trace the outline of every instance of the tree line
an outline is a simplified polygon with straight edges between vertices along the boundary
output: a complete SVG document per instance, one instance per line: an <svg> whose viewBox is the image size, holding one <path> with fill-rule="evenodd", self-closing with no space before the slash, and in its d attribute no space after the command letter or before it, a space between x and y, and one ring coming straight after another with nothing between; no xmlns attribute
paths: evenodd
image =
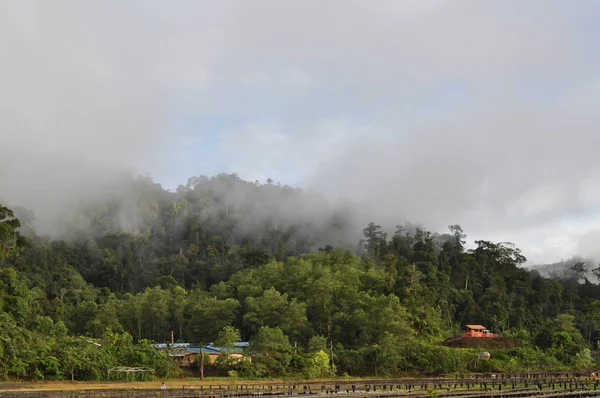
<svg viewBox="0 0 600 398"><path fill-rule="evenodd" d="M401 226L390 236L375 222L364 227L359 241L349 214L343 210L323 207L320 199L286 186L243 181L235 175L195 178L171 193L146 178L133 179L129 206L121 199L99 201L64 219L63 236L51 238L37 235L33 215L19 208L0 207L0 373L2 377L103 379L113 366L149 366L162 376L178 374L173 362L150 343L175 341L204 344L217 341L229 346L234 339L250 341L251 362L224 355L214 366L217 370L246 377L361 375L433 374L472 371L506 371L526 369L584 369L596 366L594 343L600 332L600 286L588 280L586 264L579 262L568 276L550 279L523 267L526 259L515 245L478 240L473 250L465 249L466 236L459 225L451 225L446 233L435 233L409 225ZM441 347L439 342L456 334L465 323L481 323L518 341L517 347L493 351L490 361L477 361L479 350Z"/></svg>

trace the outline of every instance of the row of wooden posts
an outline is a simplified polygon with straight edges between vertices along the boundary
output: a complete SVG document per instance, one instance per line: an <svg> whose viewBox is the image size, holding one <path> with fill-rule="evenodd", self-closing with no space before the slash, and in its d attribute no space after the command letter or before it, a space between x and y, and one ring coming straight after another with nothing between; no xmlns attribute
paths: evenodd
<svg viewBox="0 0 600 398"><path fill-rule="evenodd" d="M1 392L0 396L8 398L48 398L59 397L63 398L78 397L94 398L99 397L134 397L141 398L159 393L161 396L177 398L187 396L210 398L227 398L261 396L275 396L279 395L290 396L338 394L357 397L372 396L376 397L425 396L432 390L441 390L436 394L457 397L462 396L477 397L481 396L504 397L513 396L518 397L539 396L548 392L560 390L563 396L565 392L579 392L583 396L600 396L600 379L585 373L563 372L565 373L540 373L490 374L469 375L465 377L445 378L384 380L339 380L308 382L271 382L256 384L186 386L182 388L157 391L150 389L91 390L67 392L53 391Z"/></svg>
<svg viewBox="0 0 600 398"><path fill-rule="evenodd" d="M119 397L130 398L224 398L232 395L207 395L202 390L194 389L141 390L127 389L129 390L99 390L52 392L47 391L2 393L4 398L114 398ZM489 391L481 390L477 392L453 391L448 393L440 392L437 396L441 398L553 398L588 398L600 396L600 391L586 390L546 391L546 392L531 390L527 391L511 392ZM380 392L379 394L374 392L361 392L353 393L349 392L344 396L355 398L371 397L376 398L424 398L429 397L426 392L408 394L400 392L390 393ZM322 395L327 393L310 391L310 395ZM277 393L277 395L283 396L288 394Z"/></svg>

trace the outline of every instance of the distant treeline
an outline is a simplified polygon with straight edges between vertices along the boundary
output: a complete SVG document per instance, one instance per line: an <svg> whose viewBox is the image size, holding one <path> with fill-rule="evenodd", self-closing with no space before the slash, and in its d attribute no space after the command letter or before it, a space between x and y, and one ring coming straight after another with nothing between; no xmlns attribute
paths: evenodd
<svg viewBox="0 0 600 398"><path fill-rule="evenodd" d="M102 379L113 366L149 366L162 376L175 375L178 369L166 355L152 347L151 342L169 342L172 332L176 341L202 344L217 341L226 346L237 339L250 340L251 362L223 356L213 368L246 377L278 376L300 374L308 377L447 373L458 371L505 371L549 369L584 369L596 366L591 351L600 331L600 287L585 278L589 270L584 262L575 263L567 277L548 278L522 267L526 259L512 244L476 241L474 250L465 250L466 236L457 224L441 234L401 225L390 237L374 222L357 232L348 209L329 207L323 199L286 186L246 182L233 175L194 178L175 192L168 192L147 178L132 179L127 197L110 199L91 205L63 220L61 238L47 239L36 234L34 216L23 209L0 206L0 375L4 377ZM442 348L439 342L458 333L464 323L478 323L518 340L515 348L493 351L491 360L477 360L479 350Z"/></svg>

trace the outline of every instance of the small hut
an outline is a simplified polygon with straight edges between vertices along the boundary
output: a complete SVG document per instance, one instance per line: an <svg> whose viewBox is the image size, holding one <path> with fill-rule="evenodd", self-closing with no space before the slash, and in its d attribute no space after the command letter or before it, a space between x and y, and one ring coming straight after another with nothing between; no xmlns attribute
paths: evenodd
<svg viewBox="0 0 600 398"><path fill-rule="evenodd" d="M463 329L463 337L484 338L496 337L496 335L490 332L485 326L481 325L466 325Z"/></svg>

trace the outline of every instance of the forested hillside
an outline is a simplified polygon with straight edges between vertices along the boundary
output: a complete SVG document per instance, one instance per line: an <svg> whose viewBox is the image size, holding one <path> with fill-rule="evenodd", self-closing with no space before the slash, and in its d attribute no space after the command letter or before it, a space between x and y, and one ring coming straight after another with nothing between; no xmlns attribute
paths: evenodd
<svg viewBox="0 0 600 398"><path fill-rule="evenodd" d="M476 249L465 250L467 236L457 224L437 233L402 225L389 237L375 222L358 227L348 208L329 206L323 198L291 187L243 181L234 175L194 178L172 193L144 177L130 181L127 192L91 203L64 218L52 239L35 234L35 215L11 203L0 208L0 373L2 377L105 379L107 368L119 365L151 366L161 375L176 375L177 367L149 343L170 341L202 343L240 339L251 341L252 363L219 361L217 367L246 376L314 375L314 364L326 353L338 375L393 375L403 373L439 373L493 370L587 368L594 366L592 354L594 338L600 337L600 287L585 278L587 264L575 263L569 276L548 278L522 267L526 259L511 243L476 241ZM490 361L477 361L478 350L442 348L438 342L459 332L464 323L481 323L518 341L518 347L494 352Z"/></svg>

